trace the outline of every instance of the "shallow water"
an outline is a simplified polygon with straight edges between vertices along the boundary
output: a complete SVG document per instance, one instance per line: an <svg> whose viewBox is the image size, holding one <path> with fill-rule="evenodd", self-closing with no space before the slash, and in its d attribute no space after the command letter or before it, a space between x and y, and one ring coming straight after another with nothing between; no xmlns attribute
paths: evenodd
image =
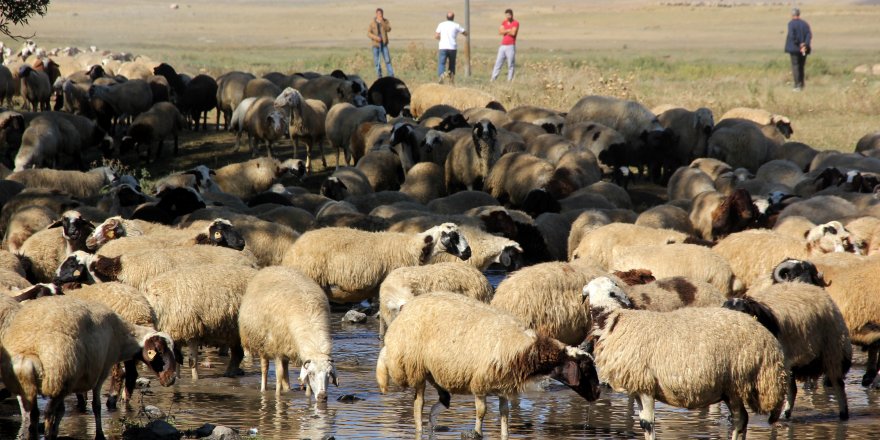
<svg viewBox="0 0 880 440"><path fill-rule="evenodd" d="M378 325L374 319L363 325L340 324L341 313L333 313L333 340L340 387L330 389L326 409L309 404L301 391L290 391L277 400L274 391L274 372L270 374L269 393L259 393L259 361L245 362L246 377L225 379L221 376L226 358L220 358L212 348L205 353L215 364L212 369L200 369L203 379L193 384L187 370L177 385L162 389L155 380L147 393L136 393L132 408L139 408L142 396L144 405L154 405L173 416L178 429L194 429L206 422L233 427L245 433L255 427L262 438L319 439L331 434L340 439L414 438L411 406L412 392L396 390L384 396L379 394L375 382L375 361L380 345L377 335ZM554 382L547 391L530 391L522 395L519 406L511 409L511 438L621 439L643 437L636 416L631 412L626 396L605 391L597 402L590 404ZM880 391L867 390L859 384L864 368L864 355L858 352L855 364L846 379L851 420L842 423L837 420L837 405L821 384L816 391L799 390L793 419L769 427L764 416L752 416L748 428L749 438L813 439L878 438L878 417L880 413ZM656 413L658 438L725 439L730 433L726 407L718 406L705 410L689 411L658 404ZM471 396L453 396L452 407L441 414L437 422L449 430L432 436L437 439L456 439L473 428L474 406ZM75 400L72 395L66 402L67 412L62 422L61 435L76 438L94 438L94 421L90 411L83 415L75 410ZM19 426L18 406L14 399L8 399L0 405L0 439L14 438ZM139 416L136 409L121 409L115 412L102 411L103 425L108 436L120 436L120 418L135 419ZM490 397L484 427L487 438L499 438L497 398ZM427 428L427 413L437 394L428 386L424 419ZM364 400L349 404L335 401L343 394L353 394ZM296 380L297 369L292 372L292 381Z"/></svg>

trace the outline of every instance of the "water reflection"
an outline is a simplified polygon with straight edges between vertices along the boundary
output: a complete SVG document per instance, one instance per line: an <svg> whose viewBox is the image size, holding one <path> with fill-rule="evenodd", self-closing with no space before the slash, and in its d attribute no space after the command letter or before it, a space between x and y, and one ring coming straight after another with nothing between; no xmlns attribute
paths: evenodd
<svg viewBox="0 0 880 440"><path fill-rule="evenodd" d="M259 361L250 360L243 365L248 375L238 378L223 378L222 374L226 359L218 357L213 349L208 353L217 360L215 368L206 368L204 378L195 384L186 375L172 388L162 388L156 383L145 392L138 392L131 408L102 413L105 431L110 435L120 435L120 418L137 419L139 404L154 405L174 416L178 429L194 429L207 422L230 426L245 434L254 427L262 438L297 439L303 438L320 439L328 434L340 439L386 439L413 438L412 391L393 390L387 395L380 395L375 384L375 361L379 348L376 322L366 325L340 325L341 314L334 314L333 336L340 388L330 387L326 408L318 407L296 388L277 397L272 385L267 393L259 392ZM523 394L517 405L511 407L511 438L622 439L643 437L628 397L605 390L597 402L590 405L559 384L551 383L545 391L537 387ZM867 390L858 383L864 371L865 356L859 352L846 381L851 417L848 422L838 422L835 400L821 383L814 391L799 391L793 418L770 427L763 416L750 414L749 438L787 439L821 439L878 438L876 421L880 413L880 391ZM682 438L715 439L729 436L728 411L724 405L689 411L658 404L656 410L658 438ZM449 428L447 432L436 432L424 438L457 439L474 427L474 405L472 396L453 396L451 408L441 413L437 422ZM61 434L75 438L91 438L94 434L94 421L90 410L85 414L75 411L75 400L72 395L65 403L68 411L62 423ZM0 439L14 438L19 428L18 405L13 398L0 403ZM498 399L490 396L484 426L487 438L499 438ZM365 399L348 404L335 401L345 393ZM426 393L426 407L437 400L436 392L429 386ZM300 366L291 365L292 373L297 374ZM270 373L270 383L274 383L274 365ZM424 415L427 425L427 408Z"/></svg>

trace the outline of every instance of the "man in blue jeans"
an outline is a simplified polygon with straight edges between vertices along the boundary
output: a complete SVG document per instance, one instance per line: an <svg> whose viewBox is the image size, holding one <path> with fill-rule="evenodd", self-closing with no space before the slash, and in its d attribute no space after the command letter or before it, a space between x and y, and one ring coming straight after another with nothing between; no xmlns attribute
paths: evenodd
<svg viewBox="0 0 880 440"><path fill-rule="evenodd" d="M439 40L438 76L441 80L446 70L446 63L448 59L450 76L454 78L455 72L455 65L457 49L457 45L456 38L458 34L467 35L467 31L464 28L454 21L454 12L451 11L447 13L447 20L438 25L435 32L435 39Z"/></svg>
<svg viewBox="0 0 880 440"><path fill-rule="evenodd" d="M804 71L806 58L811 52L811 30L809 24L805 21L800 19L800 10L797 8L792 8L791 19L788 25L788 31L785 46L785 52L790 54L794 86L794 91L801 91L804 86Z"/></svg>
<svg viewBox="0 0 880 440"><path fill-rule="evenodd" d="M368 37L371 39L374 62L378 79L382 77L381 61L380 56L384 59L388 76L394 77L388 45L388 33L391 29L390 22L384 18L384 10L377 7L375 19L371 21L368 30Z"/></svg>

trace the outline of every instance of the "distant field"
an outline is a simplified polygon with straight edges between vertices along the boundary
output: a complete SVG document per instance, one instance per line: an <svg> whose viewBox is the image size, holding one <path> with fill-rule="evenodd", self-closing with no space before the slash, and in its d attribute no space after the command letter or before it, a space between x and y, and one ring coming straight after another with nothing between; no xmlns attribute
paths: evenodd
<svg viewBox="0 0 880 440"><path fill-rule="evenodd" d="M850 149L861 135L880 128L880 78L852 75L855 65L880 63L879 7L872 2L799 3L814 32L814 54L807 62L807 91L792 93L788 57L782 50L790 6L787 2L711 2L738 6L666 6L650 1L560 1L549 3L517 0L501 2L473 2L471 21L474 75L466 79L460 54L458 84L482 89L494 94L508 107L529 103L567 110L580 96L596 93L632 98L651 106L668 103L691 107L708 106L719 115L735 106L757 106L790 116L794 122L794 139L821 148ZM361 74L369 83L374 77L365 28L377 4L361 2L234 0L181 2L175 11L168 1L54 0L45 18L34 19L21 33L36 33L41 46L89 46L136 53L172 63L182 71L218 74L235 68L260 74L271 71L331 70L337 68ZM434 80L436 65L434 29L449 8L458 11L457 21L464 23L463 2L420 2L393 0L380 3L392 23L392 54L398 75L411 86ZM506 7L512 7L522 24L518 51L519 73L513 84L487 82L498 41L496 30Z"/></svg>

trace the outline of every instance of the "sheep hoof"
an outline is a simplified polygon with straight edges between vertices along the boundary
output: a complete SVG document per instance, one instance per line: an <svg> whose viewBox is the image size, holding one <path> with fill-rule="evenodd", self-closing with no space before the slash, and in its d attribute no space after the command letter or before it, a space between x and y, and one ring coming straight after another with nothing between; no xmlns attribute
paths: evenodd
<svg viewBox="0 0 880 440"><path fill-rule="evenodd" d="M872 385L873 382L875 377L876 377L876 373L872 374L868 373L866 373L863 377L861 382L862 386L867 386Z"/></svg>
<svg viewBox="0 0 880 440"><path fill-rule="evenodd" d="M848 420L849 419L849 415L848 410L844 410L839 413L839 419L842 421Z"/></svg>
<svg viewBox="0 0 880 440"><path fill-rule="evenodd" d="M470 431L461 433L461 439L464 440L480 440L484 437L481 434L473 430Z"/></svg>
<svg viewBox="0 0 880 440"><path fill-rule="evenodd" d="M227 371L225 374L224 372L224 377L233 377L244 376L245 374L244 370L240 368L237 368L231 371Z"/></svg>
<svg viewBox="0 0 880 440"><path fill-rule="evenodd" d="M789 410L785 410L783 414L784 414L785 419L790 419L791 417L791 409L787 409Z"/></svg>
<svg viewBox="0 0 880 440"><path fill-rule="evenodd" d="M112 396L108 396L106 403L107 409L110 410L116 410L117 406L118 396L110 395Z"/></svg>

